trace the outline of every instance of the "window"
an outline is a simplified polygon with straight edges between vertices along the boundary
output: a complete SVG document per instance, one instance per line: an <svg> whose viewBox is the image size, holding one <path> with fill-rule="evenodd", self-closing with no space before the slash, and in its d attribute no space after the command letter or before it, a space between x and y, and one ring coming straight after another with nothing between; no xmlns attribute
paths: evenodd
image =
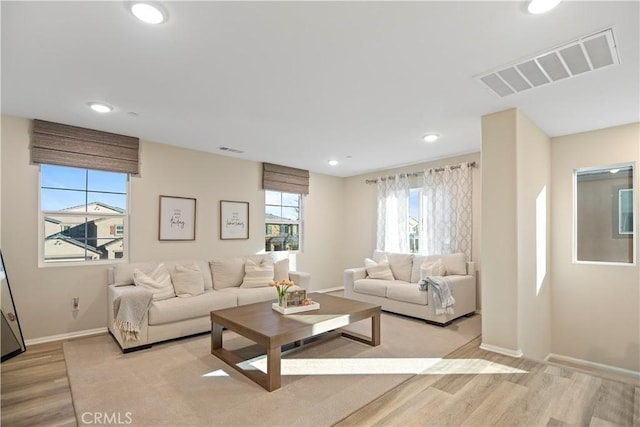
<svg viewBox="0 0 640 427"><path fill-rule="evenodd" d="M634 166L629 164L576 170L574 176L575 195L574 204L575 215L574 228L574 262L635 263L634 249L635 245L634 213Z"/></svg>
<svg viewBox="0 0 640 427"><path fill-rule="evenodd" d="M301 247L302 209L302 194L265 190L265 251L298 251Z"/></svg>
<svg viewBox="0 0 640 427"><path fill-rule="evenodd" d="M422 188L410 189L409 200L409 216L408 220L409 234L409 248L411 253L420 253L420 242L424 223L423 218L423 193Z"/></svg>
<svg viewBox="0 0 640 427"><path fill-rule="evenodd" d="M125 230L128 223L127 207L128 203L128 174L124 173L108 172L42 164L40 171L41 184L40 191L41 259L45 263L111 260L126 258Z"/></svg>

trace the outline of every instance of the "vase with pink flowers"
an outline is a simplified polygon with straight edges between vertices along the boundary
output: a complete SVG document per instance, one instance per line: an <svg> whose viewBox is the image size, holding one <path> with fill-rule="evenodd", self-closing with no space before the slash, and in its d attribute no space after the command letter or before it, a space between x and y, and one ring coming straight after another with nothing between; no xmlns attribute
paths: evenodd
<svg viewBox="0 0 640 427"><path fill-rule="evenodd" d="M280 307L287 308L287 291L290 287L294 285L293 281L287 279L283 279L279 281L270 281L268 285L276 287L277 292L278 296L278 304Z"/></svg>

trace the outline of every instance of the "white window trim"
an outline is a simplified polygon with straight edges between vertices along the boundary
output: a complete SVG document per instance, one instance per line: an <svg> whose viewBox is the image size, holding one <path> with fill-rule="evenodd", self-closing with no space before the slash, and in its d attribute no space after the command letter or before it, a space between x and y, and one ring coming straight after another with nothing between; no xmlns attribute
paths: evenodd
<svg viewBox="0 0 640 427"><path fill-rule="evenodd" d="M633 267L637 266L638 254L638 242L637 238L638 229L637 225L638 213L638 208L634 209L633 215L634 231L631 235L633 240L633 259L631 263L619 262L593 261L583 261L577 259L577 176L578 172L584 172L620 168L631 167L632 173L633 194L632 198L633 206L637 207L637 191L634 191L637 185L637 172L635 162L626 162L598 167L577 168L573 170L572 183L572 263L578 265L593 265L610 266Z"/></svg>
<svg viewBox="0 0 640 427"><path fill-rule="evenodd" d="M43 211L41 198L42 192L42 176L41 169L39 166L38 175L38 268L52 268L82 266L102 266L129 262L130 250L130 217L131 213L130 208L131 186L130 181L130 174L127 174L127 180L126 214L122 215L103 213L105 214L99 214L84 212L75 212ZM122 236L125 250L122 258L105 260L85 261L67 261L45 262L44 258L45 228L44 230L45 217L50 215L67 216L79 216L84 217L91 216L124 218L124 223L125 231ZM88 168L79 168L83 170Z"/></svg>

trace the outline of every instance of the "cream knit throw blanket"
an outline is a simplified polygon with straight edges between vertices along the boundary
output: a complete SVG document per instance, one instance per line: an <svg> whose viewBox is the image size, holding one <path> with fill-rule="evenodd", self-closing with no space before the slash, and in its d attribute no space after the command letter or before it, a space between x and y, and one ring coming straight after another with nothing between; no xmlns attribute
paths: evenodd
<svg viewBox="0 0 640 427"><path fill-rule="evenodd" d="M153 292L145 288L136 286L127 291L125 295L118 297L114 300L113 307L115 320L113 326L120 331L124 341L135 341L139 339L139 335L141 323L151 304L153 296Z"/></svg>

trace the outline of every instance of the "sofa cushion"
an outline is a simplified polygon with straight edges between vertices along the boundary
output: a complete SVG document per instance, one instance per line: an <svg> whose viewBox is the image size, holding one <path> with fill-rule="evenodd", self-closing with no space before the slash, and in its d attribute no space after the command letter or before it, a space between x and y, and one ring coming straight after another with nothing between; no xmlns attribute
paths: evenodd
<svg viewBox="0 0 640 427"><path fill-rule="evenodd" d="M420 290L418 285L414 283L400 283L388 287L386 297L393 300L405 302L422 305L428 305L428 292Z"/></svg>
<svg viewBox="0 0 640 427"><path fill-rule="evenodd" d="M113 284L117 286L121 286L134 284L133 272L136 268L147 274L159 265L159 262L155 261L150 262L119 263L115 265L112 270L113 276ZM167 261L163 262L169 271L172 271L175 265L183 265L191 263L197 264L203 276L205 290L212 289L212 280L208 262L203 260L178 260L176 261Z"/></svg>
<svg viewBox="0 0 640 427"><path fill-rule="evenodd" d="M354 292L364 294L382 297L386 297L388 287L398 284L407 283L402 281L392 280L388 280L372 279L368 278L354 281L354 285L353 286Z"/></svg>
<svg viewBox="0 0 640 427"><path fill-rule="evenodd" d="M274 265L274 281L288 280L289 278L289 257L277 261Z"/></svg>
<svg viewBox="0 0 640 427"><path fill-rule="evenodd" d="M271 286L266 287L254 288L225 288L219 292L223 293L237 296L238 306L243 305L272 300L275 302L278 298L276 288ZM302 290L303 288L294 285L287 289L290 291Z"/></svg>
<svg viewBox="0 0 640 427"><path fill-rule="evenodd" d="M171 275L173 285L175 292L178 297L187 297L196 296L204 293L204 281L202 273L200 269L196 263L188 263L190 264L178 265L175 266Z"/></svg>
<svg viewBox="0 0 640 427"><path fill-rule="evenodd" d="M382 257L377 261L367 258L365 258L364 262L367 273L368 276L373 279L391 280L395 279L391 270L390 265L386 257Z"/></svg>
<svg viewBox="0 0 640 427"><path fill-rule="evenodd" d="M141 286L150 290L153 294L153 300L156 301L175 297L174 289L171 280L170 274L165 265L161 263L156 266L148 275L136 268L133 273L134 279L135 286Z"/></svg>
<svg viewBox="0 0 640 427"><path fill-rule="evenodd" d="M241 257L228 257L226 258L217 258L210 261L210 267L213 283L213 288L218 290L230 287L239 287L244 277L244 273L245 258Z"/></svg>
<svg viewBox="0 0 640 427"><path fill-rule="evenodd" d="M264 260L259 264L248 258L244 266L245 270L245 274L240 288L250 288L265 287L269 286L269 282L273 280L274 276L274 264L269 260Z"/></svg>
<svg viewBox="0 0 640 427"><path fill-rule="evenodd" d="M440 258L435 261L424 261L420 268L421 272L420 277L421 280L429 276L445 276L447 273L444 265L441 258Z"/></svg>
<svg viewBox="0 0 640 427"><path fill-rule="evenodd" d="M413 262L413 254L406 254L386 252L375 250L373 255L373 259L378 262L385 255L389 262L391 270L395 279L410 282L411 278Z"/></svg>
<svg viewBox="0 0 640 427"><path fill-rule="evenodd" d="M158 325L201 317L208 316L212 310L234 307L237 305L237 299L235 295L231 294L226 294L219 291L210 290L202 294L192 298L173 298L152 302L149 312L149 325Z"/></svg>
<svg viewBox="0 0 640 427"><path fill-rule="evenodd" d="M446 275L467 275L466 255L463 253L457 253L453 254L436 255L422 256L417 256L415 257L411 280L412 282L417 283L420 279L420 268L425 262L433 262L441 259L446 271Z"/></svg>

